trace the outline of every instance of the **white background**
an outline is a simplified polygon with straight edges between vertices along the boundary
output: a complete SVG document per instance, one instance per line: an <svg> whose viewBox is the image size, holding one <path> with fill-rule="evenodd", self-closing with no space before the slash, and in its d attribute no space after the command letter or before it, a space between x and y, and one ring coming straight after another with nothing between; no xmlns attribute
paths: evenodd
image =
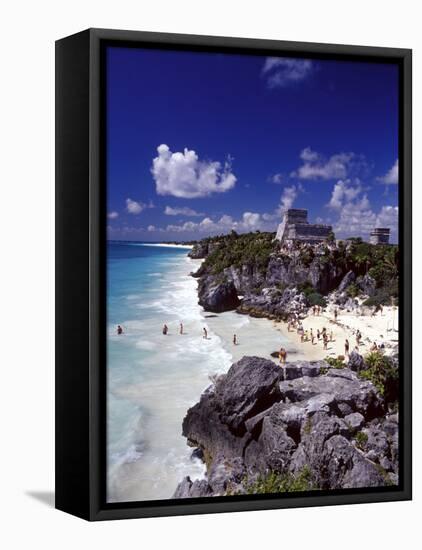
<svg viewBox="0 0 422 550"><path fill-rule="evenodd" d="M91 524L54 510L50 505L54 483L54 158L54 40L90 27L114 28L414 48L414 202L421 206L421 167L418 154L421 146L421 20L416 1L324 0L292 1L166 0L151 2L117 0L27 1L2 2L0 43L0 209L1 238L0 287L1 372L0 393L0 545L4 548L101 548L223 548L306 547L330 549L417 547L422 516L420 463L422 459L420 432L421 407L418 400L421 378L417 355L414 367L415 408L414 415L415 500L411 502L168 518L106 522ZM420 216L415 216L415 282L418 289L421 230ZM415 317L415 336L420 338L420 323ZM415 295L414 307L420 309L420 297Z"/></svg>

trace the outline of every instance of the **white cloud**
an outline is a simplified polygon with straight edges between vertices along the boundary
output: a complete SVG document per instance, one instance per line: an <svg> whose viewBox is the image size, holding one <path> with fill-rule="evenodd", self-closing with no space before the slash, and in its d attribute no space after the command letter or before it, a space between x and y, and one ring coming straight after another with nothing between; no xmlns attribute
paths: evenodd
<svg viewBox="0 0 422 550"><path fill-rule="evenodd" d="M214 221L209 217L205 217L202 221L198 223L190 221L184 223L180 225L168 225L165 230L169 232L186 233L198 233L204 235L214 235L228 233L233 229L240 233L259 230L264 231L275 231L274 217L272 215L269 221L265 215L253 212L244 212L239 220L235 220L232 216L226 215L221 216L218 220Z"/></svg>
<svg viewBox="0 0 422 550"><path fill-rule="evenodd" d="M297 170L290 174L301 179L309 180L324 179L322 180L338 179L342 179L347 177L352 162L355 157L354 153L341 153L333 155L327 159L318 153L307 147L301 151L300 157L303 163Z"/></svg>
<svg viewBox="0 0 422 550"><path fill-rule="evenodd" d="M338 219L334 226L334 230L337 237L343 237L362 236L367 237L372 229L376 226L377 216L372 210L366 194L358 200L346 203L342 208Z"/></svg>
<svg viewBox="0 0 422 550"><path fill-rule="evenodd" d="M281 173L276 173L269 177L269 181L275 184L282 184L283 180L283 177Z"/></svg>
<svg viewBox="0 0 422 550"><path fill-rule="evenodd" d="M282 88L299 82L304 80L311 75L314 69L314 65L312 61L305 59L299 59L276 57L269 57L265 60L262 72L263 76L266 78L267 86L270 88Z"/></svg>
<svg viewBox="0 0 422 550"><path fill-rule="evenodd" d="M349 202L358 197L358 196L362 191L362 187L359 180L357 179L352 183L350 179L345 180L339 180L334 186L332 193L331 198L327 206L337 210L341 209L346 202Z"/></svg>
<svg viewBox="0 0 422 550"><path fill-rule="evenodd" d="M355 236L360 236L367 239L373 228L378 227L390 227L392 239L396 241L398 221L398 206L384 205L378 213L373 210L364 188L359 180L352 182L349 180L344 181L340 180L334 186L330 200L327 206L338 212L338 217L334 224L334 231L337 238L345 238Z"/></svg>
<svg viewBox="0 0 422 550"><path fill-rule="evenodd" d="M293 205L298 193L298 188L294 185L289 187L285 187L281 196L279 210L280 214L289 209L292 208Z"/></svg>
<svg viewBox="0 0 422 550"><path fill-rule="evenodd" d="M149 225L147 229L149 231L147 232L152 232L156 231L156 227L153 225Z"/></svg>
<svg viewBox="0 0 422 550"><path fill-rule="evenodd" d="M118 212L114 211L107 213L107 217L110 219L114 219L118 218L119 215Z"/></svg>
<svg viewBox="0 0 422 550"><path fill-rule="evenodd" d="M388 206L383 206L380 212L377 217L377 227L389 227L393 232L397 232L399 211L398 206L394 206L386 205Z"/></svg>
<svg viewBox="0 0 422 550"><path fill-rule="evenodd" d="M127 212L131 214L136 215L140 213L147 208L154 208L154 206L152 202L151 201L147 204L139 201L135 201L130 198L126 199L126 208Z"/></svg>
<svg viewBox="0 0 422 550"><path fill-rule="evenodd" d="M156 190L159 195L169 195L181 198L188 198L205 197L215 193L227 192L235 186L236 178L231 171L231 163L229 157L223 167L220 162L210 161L200 161L195 151L185 148L183 153L179 152L172 153L167 144L162 144L157 148L158 156L153 159L153 165L151 171L156 184Z"/></svg>
<svg viewBox="0 0 422 550"><path fill-rule="evenodd" d="M379 181L387 185L393 185L398 184L399 167L398 162L398 158L393 165L387 173L383 176L378 178Z"/></svg>
<svg viewBox="0 0 422 550"><path fill-rule="evenodd" d="M199 217L205 215L202 213L196 212L196 211L188 207L174 207L166 206L164 213L167 215L171 216L175 216L179 215L193 217Z"/></svg>

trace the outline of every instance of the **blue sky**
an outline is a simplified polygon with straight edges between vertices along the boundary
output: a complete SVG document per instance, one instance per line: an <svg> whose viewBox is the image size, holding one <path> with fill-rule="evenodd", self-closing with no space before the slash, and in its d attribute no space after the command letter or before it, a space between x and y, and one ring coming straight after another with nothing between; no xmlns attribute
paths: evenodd
<svg viewBox="0 0 422 550"><path fill-rule="evenodd" d="M289 207L308 208L310 221L332 224L338 237L367 236L373 226L391 227L393 241L397 240L398 192L398 69L395 65L298 59L109 47L107 53L107 168L108 236L112 239L157 241L187 240L231 231L276 230L284 209Z"/></svg>

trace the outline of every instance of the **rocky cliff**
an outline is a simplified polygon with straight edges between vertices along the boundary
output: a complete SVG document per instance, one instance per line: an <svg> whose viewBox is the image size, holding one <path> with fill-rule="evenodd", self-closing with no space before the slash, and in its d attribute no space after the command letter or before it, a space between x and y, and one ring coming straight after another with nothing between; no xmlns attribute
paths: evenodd
<svg viewBox="0 0 422 550"><path fill-rule="evenodd" d="M282 479L286 488L286 479L296 480L306 475L306 489L333 489L384 486L398 484L398 416L387 412L384 399L370 381L361 379L351 368L333 369L324 361L291 363L282 368L271 361L257 357L243 357L203 393L198 403L189 409L183 423L183 433L190 445L197 448L196 453L203 457L207 467L206 480L182 480L174 494L175 498L249 493L270 491L268 480L274 485L274 480Z"/></svg>
<svg viewBox="0 0 422 550"><path fill-rule="evenodd" d="M348 243L308 245L299 243L287 248L275 240L272 233L254 233L239 235L234 233L198 242L189 254L193 258L201 258L205 260L194 276L199 279L199 299L205 310L221 312L237 308L239 312L262 317L285 318L292 313L300 315L313 305L325 305L328 300L339 306L350 309L357 306L356 296L369 301L368 306L380 303L391 304L391 297L398 298L398 247L373 246L355 239ZM234 297L234 293L242 297L240 304Z"/></svg>

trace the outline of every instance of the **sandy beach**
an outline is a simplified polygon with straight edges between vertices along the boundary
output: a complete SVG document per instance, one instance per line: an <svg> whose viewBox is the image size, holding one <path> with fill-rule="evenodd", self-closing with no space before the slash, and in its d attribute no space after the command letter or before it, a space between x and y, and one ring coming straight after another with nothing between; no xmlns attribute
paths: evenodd
<svg viewBox="0 0 422 550"><path fill-rule="evenodd" d="M345 340L349 339L350 351L356 347L356 330L361 331L362 339L359 346L360 353L365 354L369 352L374 342L379 346L384 343L384 350L386 354L390 354L398 343L398 307L384 307L382 313L378 312L375 316L367 315L361 315L355 312L338 310L337 322L334 318L334 308L330 306L318 315L314 315L311 308L308 315L302 322L305 331L313 330L315 337L313 345L310 340L302 343L300 337L295 330L288 331L287 322L273 322L276 327L291 344L292 349L298 349L298 353L286 360L291 361L303 356L309 360L320 360L328 356L334 358L345 353ZM316 338L317 330L322 331L324 326L330 336L332 331L332 339L328 343L327 350L323 350L323 341Z"/></svg>

